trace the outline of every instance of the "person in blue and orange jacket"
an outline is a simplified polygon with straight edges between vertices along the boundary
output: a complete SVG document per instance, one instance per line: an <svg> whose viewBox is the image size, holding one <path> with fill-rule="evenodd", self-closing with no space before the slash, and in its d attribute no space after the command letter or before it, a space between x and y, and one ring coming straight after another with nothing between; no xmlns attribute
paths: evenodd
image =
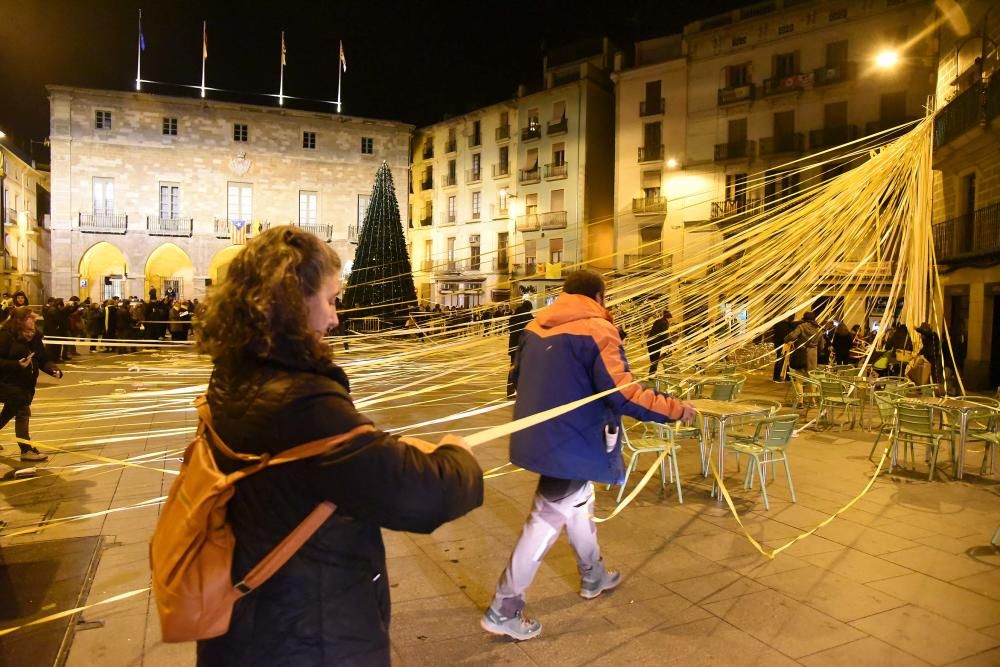
<svg viewBox="0 0 1000 667"><path fill-rule="evenodd" d="M523 640L539 635L541 624L523 616L524 595L545 555L564 527L577 559L581 580L580 596L590 600L621 583L621 573L605 569L596 536L596 525L590 520L594 506L593 482L622 484L624 480L620 427L623 414L638 420L662 423L679 420L690 423L696 417L693 406L638 384L630 372L618 329L604 306L605 283L600 273L585 269L572 272L564 282L563 291L549 307L543 308L524 331L514 363L513 376L517 389L514 418L519 419L618 387L618 391L587 403L567 413L514 433L510 441L510 461L540 475L532 509L509 561L498 582L493 600L480 622L488 632Z"/></svg>

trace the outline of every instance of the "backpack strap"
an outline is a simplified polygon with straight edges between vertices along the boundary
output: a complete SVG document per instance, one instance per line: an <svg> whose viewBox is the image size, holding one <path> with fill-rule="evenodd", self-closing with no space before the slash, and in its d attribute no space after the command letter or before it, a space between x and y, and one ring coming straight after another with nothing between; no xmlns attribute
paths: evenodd
<svg viewBox="0 0 1000 667"><path fill-rule="evenodd" d="M219 435L214 428L211 411L207 401L207 396L203 394L197 397L195 401L196 408L200 419L199 430L206 428L213 438L212 444L222 453L229 458L244 461L251 462L266 461L265 457L255 455L238 453L228 447Z"/></svg>
<svg viewBox="0 0 1000 667"><path fill-rule="evenodd" d="M263 584L272 576L290 559L336 510L336 505L328 501L324 501L318 505L303 521L254 567L247 574L244 578L233 586L233 590L241 595L246 595Z"/></svg>

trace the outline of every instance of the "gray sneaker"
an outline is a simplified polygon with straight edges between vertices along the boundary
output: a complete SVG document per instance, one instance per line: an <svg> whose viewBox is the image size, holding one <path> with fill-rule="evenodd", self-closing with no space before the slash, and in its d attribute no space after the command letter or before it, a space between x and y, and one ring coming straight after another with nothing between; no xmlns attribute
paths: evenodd
<svg viewBox="0 0 1000 667"><path fill-rule="evenodd" d="M622 582L622 577L620 571L610 570L604 570L602 566L602 575L600 579L594 580L587 580L585 577L581 582L580 596L586 599L593 599L599 596L602 592L616 588Z"/></svg>
<svg viewBox="0 0 1000 667"><path fill-rule="evenodd" d="M33 448L33 449L23 453L20 456L21 461L28 462L38 462L47 460L48 456Z"/></svg>
<svg viewBox="0 0 1000 667"><path fill-rule="evenodd" d="M525 618L519 610L514 616L508 617L503 616L489 607L481 619L481 627L490 633L507 636L517 640L528 640L538 635L541 630L541 624L537 621Z"/></svg>

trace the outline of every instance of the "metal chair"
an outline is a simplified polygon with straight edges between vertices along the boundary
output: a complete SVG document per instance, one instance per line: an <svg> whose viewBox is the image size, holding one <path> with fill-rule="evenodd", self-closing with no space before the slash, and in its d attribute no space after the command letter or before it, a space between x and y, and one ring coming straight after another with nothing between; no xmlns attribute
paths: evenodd
<svg viewBox="0 0 1000 667"><path fill-rule="evenodd" d="M754 463L748 467L744 485L745 490L753 487L753 480L755 476L759 479L761 494L764 501L765 509L769 509L769 502L767 492L767 465L771 463L772 467L779 462L783 463L792 502L797 502L788 462L787 450L798 419L798 414L773 416L757 421L754 434L750 439L734 438L731 443L727 443L727 447L738 453L748 454Z"/></svg>
<svg viewBox="0 0 1000 667"><path fill-rule="evenodd" d="M839 379L824 377L818 379L820 394L819 417L823 419L826 426L831 426L832 411L838 408L844 409L845 417L849 411L851 415L851 422L852 428L857 421L857 410L861 404L861 399L856 396L851 396L849 392L849 386ZM843 421L840 428L843 430Z"/></svg>
<svg viewBox="0 0 1000 667"><path fill-rule="evenodd" d="M676 485L679 504L683 502L683 498L677 461L676 454L680 447L674 440L674 434L666 432L664 425L648 422L638 424L642 430L640 437L633 439L629 437L628 430L623 428L623 446L629 450L631 457L626 472L625 478L616 500L621 501L626 489L629 477L637 467L640 454L651 453L659 455L666 451L667 455L660 463L661 488L666 489L668 464L670 481Z"/></svg>
<svg viewBox="0 0 1000 667"><path fill-rule="evenodd" d="M911 463L915 464L913 444L922 444L927 448L930 465L928 480L933 481L941 439L950 439L953 450L955 443L953 431L934 428L934 410L931 406L902 399L896 402L896 426L892 438L894 450L889 472L897 461L899 444L903 444L903 462L909 450Z"/></svg>
<svg viewBox="0 0 1000 667"><path fill-rule="evenodd" d="M751 434L744 431L747 425L753 426L763 417L759 414L742 417L738 417L731 420L727 428L727 438L731 437L747 439ZM748 403L766 408L768 417L773 416L782 407L781 402L775 399L752 396L741 398L741 403ZM714 450L714 439L710 438L707 450L702 459L703 476L708 477L709 473L709 460ZM739 456L737 452L737 470L739 470ZM700 445L704 440L700 440Z"/></svg>
<svg viewBox="0 0 1000 667"><path fill-rule="evenodd" d="M790 379L789 384L792 390L794 399L791 407L797 410L801 408L806 408L802 419L807 419L810 406L817 406L820 398L819 383L797 371L789 370L788 372Z"/></svg>
<svg viewBox="0 0 1000 667"><path fill-rule="evenodd" d="M982 404L984 409L971 411L968 418L966 433L966 445L974 441L981 441L984 445L984 452L979 474L985 476L988 464L992 475L995 471L996 453L1000 445L1000 400L993 398L973 395L960 397L966 400ZM959 431L958 425L952 420L950 424L945 424L943 428L951 432L957 438ZM953 451L953 460L957 460Z"/></svg>
<svg viewBox="0 0 1000 667"><path fill-rule="evenodd" d="M887 434L891 443L893 430L896 424L896 402L900 397L896 394L886 391L874 392L874 399L879 412L880 422L876 438L870 451L868 459L871 461L874 454L877 448L878 443L883 434Z"/></svg>

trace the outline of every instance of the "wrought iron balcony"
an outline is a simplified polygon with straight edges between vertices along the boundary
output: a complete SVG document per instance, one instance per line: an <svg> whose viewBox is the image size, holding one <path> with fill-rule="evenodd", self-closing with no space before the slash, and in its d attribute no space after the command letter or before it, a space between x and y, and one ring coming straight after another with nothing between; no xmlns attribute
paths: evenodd
<svg viewBox="0 0 1000 667"><path fill-rule="evenodd" d="M724 162L732 160L747 160L753 157L755 142L746 140L719 144L715 144L714 155L714 162Z"/></svg>
<svg viewBox="0 0 1000 667"><path fill-rule="evenodd" d="M430 273L433 269L433 260L423 260L421 266L421 271Z"/></svg>
<svg viewBox="0 0 1000 667"><path fill-rule="evenodd" d="M803 133L789 133L760 139L759 152L760 156L800 153L803 152Z"/></svg>
<svg viewBox="0 0 1000 667"><path fill-rule="evenodd" d="M434 153L433 144L425 144L423 149L422 156L423 160L431 159L434 157Z"/></svg>
<svg viewBox="0 0 1000 667"><path fill-rule="evenodd" d="M9 224L13 225L17 224L17 214L16 209L8 207L4 212L4 224Z"/></svg>
<svg viewBox="0 0 1000 667"><path fill-rule="evenodd" d="M541 230L561 229L565 229L567 225L567 211L553 211L540 214L539 221Z"/></svg>
<svg viewBox="0 0 1000 667"><path fill-rule="evenodd" d="M497 178L506 177L510 175L510 162L500 162L492 165L492 177Z"/></svg>
<svg viewBox="0 0 1000 667"><path fill-rule="evenodd" d="M360 226L355 224L349 224L347 232L347 238L348 242L353 244L357 244L359 239Z"/></svg>
<svg viewBox="0 0 1000 667"><path fill-rule="evenodd" d="M444 215L441 221L441 226L449 226L457 224L457 216L454 214L448 214Z"/></svg>
<svg viewBox="0 0 1000 667"><path fill-rule="evenodd" d="M547 179L559 179L566 178L568 174L568 164L564 162L562 163L551 163L544 165L544 177Z"/></svg>
<svg viewBox="0 0 1000 667"><path fill-rule="evenodd" d="M465 182L470 184L480 182L482 179L482 169L476 170L467 170Z"/></svg>
<svg viewBox="0 0 1000 667"><path fill-rule="evenodd" d="M527 214L516 217L516 230L520 232L530 232L539 231L540 227L540 218L539 214Z"/></svg>
<svg viewBox="0 0 1000 667"><path fill-rule="evenodd" d="M521 141L527 141L540 139L541 135L541 125L537 123L533 123L527 127L521 129Z"/></svg>
<svg viewBox="0 0 1000 667"><path fill-rule="evenodd" d="M442 187L454 187L457 183L457 179L456 174L445 174L441 176L441 182Z"/></svg>
<svg viewBox="0 0 1000 667"><path fill-rule="evenodd" d="M966 258L972 258L990 255L1000 254L1000 201L978 209L971 214L959 216L933 225L932 229L936 255L939 263L950 263Z"/></svg>
<svg viewBox="0 0 1000 667"><path fill-rule="evenodd" d="M252 220L244 222L247 238L250 238L270 228L270 222L263 220ZM214 224L215 236L218 238L230 238L232 234L231 229L231 221L227 218L214 218Z"/></svg>
<svg viewBox="0 0 1000 667"><path fill-rule="evenodd" d="M425 227L432 226L433 222L433 217L432 212L426 211L420 219L420 226Z"/></svg>
<svg viewBox="0 0 1000 667"><path fill-rule="evenodd" d="M332 241L333 231L333 225L325 224L299 223L298 227L313 234L327 242Z"/></svg>
<svg viewBox="0 0 1000 667"><path fill-rule="evenodd" d="M775 77L764 80L762 92L762 96L766 97L771 96L789 93L796 93L802 91L805 86L805 77L799 73L795 73L784 77Z"/></svg>
<svg viewBox="0 0 1000 667"><path fill-rule="evenodd" d="M738 197L733 199L729 199L713 202L711 206L711 218L714 219L732 216L746 215L751 216L759 214L763 211L763 200L759 198Z"/></svg>
<svg viewBox="0 0 1000 667"><path fill-rule="evenodd" d="M649 162L662 160L664 155L664 144L648 146L642 146L638 148L638 162Z"/></svg>
<svg viewBox="0 0 1000 667"><path fill-rule="evenodd" d="M540 171L537 166L531 169L523 169L519 170L519 183L524 184L540 183Z"/></svg>
<svg viewBox="0 0 1000 667"><path fill-rule="evenodd" d="M496 141L505 141L510 139L510 125L509 124L505 125L501 125L495 129L495 137Z"/></svg>
<svg viewBox="0 0 1000 667"><path fill-rule="evenodd" d="M817 68L813 71L813 86L818 87L840 83L855 79L856 69L856 63L852 62L842 62L840 63L829 64L825 67Z"/></svg>
<svg viewBox="0 0 1000 667"><path fill-rule="evenodd" d="M565 116L558 121L549 121L547 125L547 135L565 134L568 130L568 120Z"/></svg>
<svg viewBox="0 0 1000 667"><path fill-rule="evenodd" d="M639 114L641 117L664 114L665 101L662 97L658 99L648 100L641 100L639 104Z"/></svg>
<svg viewBox="0 0 1000 667"><path fill-rule="evenodd" d="M505 274L511 272L510 257L505 253L498 253L498 255L490 260L489 261L485 270L491 272Z"/></svg>
<svg viewBox="0 0 1000 667"><path fill-rule="evenodd" d="M457 139L448 139L445 144L445 150L446 154L455 153L457 150Z"/></svg>
<svg viewBox="0 0 1000 667"><path fill-rule="evenodd" d="M667 257L659 253L648 253L646 254L628 254L624 255L624 270L634 273L651 272L657 272L670 267L670 264Z"/></svg>
<svg viewBox="0 0 1000 667"><path fill-rule="evenodd" d="M649 196L651 197L635 198L632 199L632 210L634 214L643 215L662 214L666 213L667 205L666 198L662 196Z"/></svg>
<svg viewBox="0 0 1000 667"><path fill-rule="evenodd" d="M482 146L482 139L481 134L472 134L468 139L468 146L471 148L476 148Z"/></svg>
<svg viewBox="0 0 1000 667"><path fill-rule="evenodd" d="M425 176L421 181L421 189L426 191L427 190L431 190L433 187L433 176Z"/></svg>
<svg viewBox="0 0 1000 667"><path fill-rule="evenodd" d="M748 84L746 85L720 89L718 91L718 106L724 106L749 102L753 100L755 88L754 84Z"/></svg>
<svg viewBox="0 0 1000 667"><path fill-rule="evenodd" d="M167 218L156 216L147 216L147 233L154 236L169 236L188 237L192 236L193 224L193 219Z"/></svg>
<svg viewBox="0 0 1000 667"><path fill-rule="evenodd" d="M810 131L809 138L810 150L815 151L841 145L854 140L858 138L858 127L855 125L845 125L841 126L823 128Z"/></svg>
<svg viewBox="0 0 1000 667"><path fill-rule="evenodd" d="M12 255L5 251L2 255L2 269L5 271L17 271L18 267L18 259L16 256Z"/></svg>
<svg viewBox="0 0 1000 667"><path fill-rule="evenodd" d="M115 214L108 211L99 211L91 213L86 213L80 212L78 216L78 225L80 232L121 234L125 234L127 230L127 224L128 218L127 214Z"/></svg>
<svg viewBox="0 0 1000 667"><path fill-rule="evenodd" d="M940 110L935 119L934 126L934 148L940 148L979 124L985 121L985 105L986 99L982 85L978 82L974 84L954 98Z"/></svg>
<svg viewBox="0 0 1000 667"><path fill-rule="evenodd" d="M505 219L509 219L509 209L506 205L502 207L496 203L491 206L491 218L495 220Z"/></svg>

